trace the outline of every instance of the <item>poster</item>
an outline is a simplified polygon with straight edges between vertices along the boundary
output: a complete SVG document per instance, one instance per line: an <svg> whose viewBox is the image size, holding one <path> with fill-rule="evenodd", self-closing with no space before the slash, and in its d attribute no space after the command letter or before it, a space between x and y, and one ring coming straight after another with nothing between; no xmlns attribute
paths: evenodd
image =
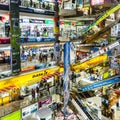
<svg viewBox="0 0 120 120"><path fill-rule="evenodd" d="M20 35L19 20L19 0L10 0L10 31L11 47L11 64L12 72L13 74L18 73L21 71L20 55L20 37L19 39Z"/></svg>

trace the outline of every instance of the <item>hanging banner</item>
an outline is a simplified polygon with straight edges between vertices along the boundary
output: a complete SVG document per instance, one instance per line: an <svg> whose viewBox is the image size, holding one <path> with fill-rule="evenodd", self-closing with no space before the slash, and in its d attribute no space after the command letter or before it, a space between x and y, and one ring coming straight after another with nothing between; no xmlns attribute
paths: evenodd
<svg viewBox="0 0 120 120"><path fill-rule="evenodd" d="M16 0L17 1L13 0L10 0L10 30L11 46L11 62L12 72L13 74L18 73L19 73L21 69L20 56L20 37L19 39L20 35L19 20L19 4L18 2L20 1Z"/></svg>
<svg viewBox="0 0 120 120"><path fill-rule="evenodd" d="M87 27L85 28L83 33L85 34L87 32L92 28L97 25L111 14L120 9L120 3L119 3L113 7L109 10L107 11L94 22Z"/></svg>
<svg viewBox="0 0 120 120"><path fill-rule="evenodd" d="M64 45L64 113L66 116L66 108L68 104L70 94L69 96L70 93L69 92L69 86L70 88L69 83L69 79L70 65L70 42L66 42Z"/></svg>

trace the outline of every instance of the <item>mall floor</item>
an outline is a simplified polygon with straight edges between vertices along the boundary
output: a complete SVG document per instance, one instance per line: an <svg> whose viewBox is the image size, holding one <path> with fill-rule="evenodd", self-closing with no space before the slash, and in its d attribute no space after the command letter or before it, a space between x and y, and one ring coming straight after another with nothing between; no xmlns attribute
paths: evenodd
<svg viewBox="0 0 120 120"><path fill-rule="evenodd" d="M21 63L21 67L24 68L26 68L30 66L39 65L40 63L40 61L37 59L32 59L32 61L25 61ZM5 64L0 64L0 72L5 72L6 71L11 70L10 65L9 66L6 62ZM49 56L47 62L50 62L51 60L51 58ZM41 62L43 63L44 63L46 62Z"/></svg>

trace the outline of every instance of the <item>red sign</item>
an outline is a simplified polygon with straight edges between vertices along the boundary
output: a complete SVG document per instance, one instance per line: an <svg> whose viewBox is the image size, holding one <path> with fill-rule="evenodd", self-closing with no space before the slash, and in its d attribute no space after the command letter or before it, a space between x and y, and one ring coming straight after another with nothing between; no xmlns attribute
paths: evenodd
<svg viewBox="0 0 120 120"><path fill-rule="evenodd" d="M75 26L77 24L74 22L72 22L72 26Z"/></svg>
<svg viewBox="0 0 120 120"><path fill-rule="evenodd" d="M104 4L104 0L91 0L91 5L100 5Z"/></svg>
<svg viewBox="0 0 120 120"><path fill-rule="evenodd" d="M10 44L10 38L0 38L0 44Z"/></svg>
<svg viewBox="0 0 120 120"><path fill-rule="evenodd" d="M64 25L64 21L60 21L60 25Z"/></svg>
<svg viewBox="0 0 120 120"><path fill-rule="evenodd" d="M52 101L52 97L51 97L45 100L41 101L40 101L38 105L39 105L39 108L47 105L51 103Z"/></svg>

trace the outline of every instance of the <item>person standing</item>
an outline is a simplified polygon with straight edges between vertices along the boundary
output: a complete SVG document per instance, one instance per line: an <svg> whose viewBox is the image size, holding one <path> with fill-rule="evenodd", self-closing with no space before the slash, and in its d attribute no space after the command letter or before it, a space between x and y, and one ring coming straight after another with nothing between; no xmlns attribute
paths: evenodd
<svg viewBox="0 0 120 120"><path fill-rule="evenodd" d="M32 101L35 101L35 90L33 88L31 91L32 99Z"/></svg>
<svg viewBox="0 0 120 120"><path fill-rule="evenodd" d="M38 86L36 87L37 99L39 99L40 95L40 91Z"/></svg>

